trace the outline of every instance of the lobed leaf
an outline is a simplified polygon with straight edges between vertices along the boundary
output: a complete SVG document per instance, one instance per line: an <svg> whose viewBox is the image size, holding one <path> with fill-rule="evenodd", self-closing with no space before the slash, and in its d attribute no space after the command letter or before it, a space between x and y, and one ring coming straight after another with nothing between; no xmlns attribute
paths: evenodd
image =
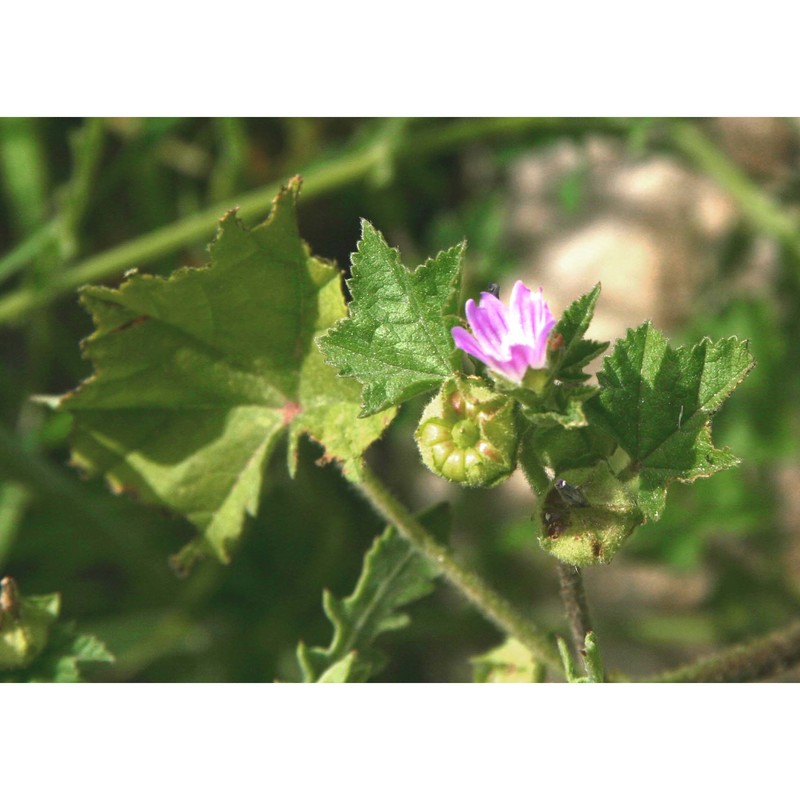
<svg viewBox="0 0 800 800"><path fill-rule="evenodd" d="M90 474L104 474L115 491L130 491L146 502L161 504L185 516L200 531L200 538L182 553L187 560L198 549L209 549L224 562L247 517L257 512L264 466L282 434L290 430L290 470L294 462L297 438L305 432L324 443L326 459L340 459L347 475L357 481L363 450L379 436L394 414L390 411L369 420L358 420L358 384L337 378L315 347L314 339L346 313L336 266L311 256L297 229L295 206L299 181L277 196L270 219L248 231L231 212L222 219L207 267L180 269L167 278L132 273L119 288L89 287L81 291L81 301L93 315L96 331L83 343L83 352L94 364L95 374L62 400L59 407L73 414L72 461Z"/></svg>
<svg viewBox="0 0 800 800"><path fill-rule="evenodd" d="M558 341L559 336L563 341L555 359L555 377L562 381L582 381L590 377L581 371L583 367L606 350L609 346L609 342L600 342L583 338L593 317L595 306L601 290L599 282L591 291L574 301L565 311L553 330L550 341Z"/></svg>
<svg viewBox="0 0 800 800"><path fill-rule="evenodd" d="M536 426L544 428L553 427L572 429L585 427L588 423L585 415L584 406L587 400L597 393L597 388L592 386L560 384L552 388L545 398L535 397L533 402L522 401L522 415ZM518 396L527 390L523 389L511 392L512 396Z"/></svg>
<svg viewBox="0 0 800 800"><path fill-rule="evenodd" d="M604 433L591 426L566 429L559 427L541 427L533 426L525 432L520 442L519 462L528 481L535 492L543 497L552 489L552 481L546 470L550 470L550 475L558 476L565 471L591 466L608 458L616 448L616 443Z"/></svg>
<svg viewBox="0 0 800 800"><path fill-rule="evenodd" d="M101 641L92 635L76 634L74 622L63 623L58 619L61 606L60 594L19 597L20 612L17 618L4 611L0 611L0 681L17 683L62 682L80 682L83 678L80 667L85 664L114 662L114 658Z"/></svg>
<svg viewBox="0 0 800 800"><path fill-rule="evenodd" d="M421 555L393 527L389 527L374 543L365 557L361 573L353 594L341 601L326 590L323 596L324 611L334 626L333 640L327 648L308 647L301 642L298 648L298 658L305 681L345 682L365 681L377 673L384 666L384 657L372 644L380 633L404 627L410 619L400 608L432 592L439 569ZM440 539L446 538L450 525L449 508L443 504L426 511L420 518L424 525Z"/></svg>
<svg viewBox="0 0 800 800"><path fill-rule="evenodd" d="M53 633L51 645L31 667L28 680L34 682L47 682L66 683L81 682L83 679L82 666L88 664L100 664L113 663L115 659L102 641L92 635L77 634L73 622L64 625L57 626Z"/></svg>
<svg viewBox="0 0 800 800"><path fill-rule="evenodd" d="M664 506L667 484L673 480L689 482L737 464L738 460L726 449L717 449L711 441L711 417L754 365L747 343L731 338L715 342L705 339L690 349L670 347L665 337L648 322L628 333L625 339L618 342L613 353L604 360L603 369L597 376L602 390L586 404L590 420L613 438L632 460L627 470L638 477L639 506L647 517L658 518Z"/></svg>
<svg viewBox="0 0 800 800"><path fill-rule="evenodd" d="M437 388L456 371L460 362L451 333L460 285L463 244L443 252L411 272L401 264L399 250L390 247L379 232L367 221L363 221L361 239L352 260L352 276L348 283L352 296L348 316L320 339L319 344L329 363L336 367L342 376L354 376L362 385L362 416L368 416L405 401L421 393Z"/></svg>
<svg viewBox="0 0 800 800"><path fill-rule="evenodd" d="M534 659L529 651L524 645L514 638L508 638L500 645L478 656L474 656L470 660L473 670L473 681L477 683L540 683L545 681L545 667Z"/></svg>

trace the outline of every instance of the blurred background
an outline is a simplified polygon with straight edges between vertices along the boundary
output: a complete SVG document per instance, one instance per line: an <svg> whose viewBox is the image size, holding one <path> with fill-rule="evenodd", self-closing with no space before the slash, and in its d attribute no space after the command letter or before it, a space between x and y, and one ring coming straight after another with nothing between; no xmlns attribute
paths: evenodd
<svg viewBox="0 0 800 800"><path fill-rule="evenodd" d="M678 344L731 335L749 339L758 365L714 420L715 441L741 457L742 467L690 485L672 486L663 520L639 529L610 566L585 570L587 591L607 667L640 678L786 624L800 612L800 464L798 457L800 366L800 122L793 119L157 119L0 119L0 575L14 575L23 594L62 593L62 617L103 640L118 660L89 671L88 678L105 681L291 681L300 678L294 655L298 640L327 645L332 631L320 605L323 587L345 596L353 590L364 553L383 525L332 467L316 467L317 448L306 442L296 481L286 475L285 452L277 451L268 470L258 519L250 520L229 567L206 561L180 579L167 561L192 535L187 523L109 493L102 481L85 481L67 465L70 419L29 402L31 395L64 393L91 373L78 348L92 324L76 302L76 288L87 282L117 283L127 268L165 274L180 266L205 264L218 217L236 205L249 223L263 218L278 187L296 173L305 178L299 206L300 231L314 252L347 268L364 218L376 224L410 267L465 238L468 242L465 299L497 281L503 297L517 277L542 288L555 316L599 280L604 286L590 335L610 340L650 318ZM463 559L547 629L566 633L554 564L531 537L531 492L518 476L494 490L463 490L428 474L418 461L412 435L425 398L407 404L370 457L374 467L414 510L447 499L454 507L453 546ZM389 659L384 681L463 681L472 679L471 658L501 643L501 636L445 585L410 608L412 626L379 639Z"/></svg>

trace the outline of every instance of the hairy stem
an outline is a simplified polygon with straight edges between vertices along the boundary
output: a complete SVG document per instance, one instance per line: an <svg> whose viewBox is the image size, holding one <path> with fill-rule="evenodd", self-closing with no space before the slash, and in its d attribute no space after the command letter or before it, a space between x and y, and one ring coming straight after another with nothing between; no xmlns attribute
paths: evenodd
<svg viewBox="0 0 800 800"><path fill-rule="evenodd" d="M586 664L586 653L585 644L587 635L593 631L584 588L582 575L579 568L559 561L557 566L559 578L561 595L569 625L574 647Z"/></svg>
<svg viewBox="0 0 800 800"><path fill-rule="evenodd" d="M403 504L399 502L375 475L365 467L363 482L356 485L377 512L415 546L419 552L438 566L445 578L491 622L507 635L515 638L528 648L535 658L549 667L561 672L563 668L554 640L528 620L503 597L498 594L477 575L461 565L447 548L438 543Z"/></svg>
<svg viewBox="0 0 800 800"><path fill-rule="evenodd" d="M25 267L36 258L56 240L57 232L57 223L52 221L41 226L0 259L0 282L12 276Z"/></svg>
<svg viewBox="0 0 800 800"><path fill-rule="evenodd" d="M699 169L718 183L737 203L743 214L756 229L775 237L794 254L800 257L800 226L796 217L789 213L754 182L692 122L677 121L669 124L668 138L673 147L689 158Z"/></svg>
<svg viewBox="0 0 800 800"><path fill-rule="evenodd" d="M43 307L80 286L117 275L132 267L139 267L160 257L213 235L220 218L232 208L238 208L241 218L250 222L269 211L273 200L285 181L276 181L258 189L231 198L78 263L69 269L56 273L45 286L25 286L0 298L0 324L18 322L34 309ZM579 134L588 130L606 130L619 133L625 131L625 125L611 120L514 118L508 119L462 119L439 128L405 132L389 142L383 140L345 151L323 163L308 166L301 171L304 181L304 199L318 197L367 177L377 169L386 168L387 158L400 160L427 156L454 149L466 143L493 136L507 136L528 132ZM4 264L7 272L17 268L21 255L16 251L9 256L11 267ZM25 254L40 242L26 242Z"/></svg>
<svg viewBox="0 0 800 800"><path fill-rule="evenodd" d="M734 646L714 655L699 660L691 664L644 679L643 682L746 682L771 677L800 664L800 622L796 622L782 629L744 644Z"/></svg>

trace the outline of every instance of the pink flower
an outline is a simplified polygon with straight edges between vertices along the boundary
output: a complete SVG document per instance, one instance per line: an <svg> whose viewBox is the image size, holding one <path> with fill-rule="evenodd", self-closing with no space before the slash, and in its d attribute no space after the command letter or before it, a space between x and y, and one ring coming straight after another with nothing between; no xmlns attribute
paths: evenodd
<svg viewBox="0 0 800 800"><path fill-rule="evenodd" d="M527 288L521 280L514 283L508 308L490 292L482 292L479 305L470 298L466 304L466 316L473 334L458 325L450 330L454 340L459 348L483 362L493 371L515 383L521 383L528 369L540 369L545 366L547 358L547 340L555 322L547 304L543 301L541 288L536 294Z"/></svg>

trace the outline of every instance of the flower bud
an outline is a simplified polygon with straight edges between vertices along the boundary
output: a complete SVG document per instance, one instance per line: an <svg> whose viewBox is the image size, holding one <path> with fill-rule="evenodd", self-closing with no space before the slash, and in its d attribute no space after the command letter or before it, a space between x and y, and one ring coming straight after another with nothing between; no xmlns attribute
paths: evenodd
<svg viewBox="0 0 800 800"><path fill-rule="evenodd" d="M432 472L449 480L476 487L489 487L500 483L514 471L519 437L517 429L514 403L510 398L496 393L480 378L470 377L457 383L453 380L446 382L424 411L415 435L423 462Z"/></svg>
<svg viewBox="0 0 800 800"><path fill-rule="evenodd" d="M624 541L644 519L628 486L618 480L606 463L601 462L591 467L569 470L561 474L545 497L534 518L538 540L543 549L565 562L576 566L609 563Z"/></svg>

